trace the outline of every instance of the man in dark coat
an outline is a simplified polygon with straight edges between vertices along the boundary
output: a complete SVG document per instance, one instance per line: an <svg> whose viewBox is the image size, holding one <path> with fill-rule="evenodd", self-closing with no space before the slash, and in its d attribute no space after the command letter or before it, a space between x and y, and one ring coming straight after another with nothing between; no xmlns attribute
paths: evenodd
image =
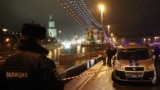
<svg viewBox="0 0 160 90"><path fill-rule="evenodd" d="M155 57L155 61L154 65L155 65L156 72L157 76L156 74L157 78L157 84L160 84L160 47L158 46L156 46L153 53Z"/></svg>
<svg viewBox="0 0 160 90"><path fill-rule="evenodd" d="M160 46L156 46L154 50L155 60L155 62L160 62Z"/></svg>
<svg viewBox="0 0 160 90"><path fill-rule="evenodd" d="M45 56L47 55L49 51L41 46L42 44L42 40L45 39L46 35L46 28L38 24L32 23L24 23L22 26L21 31L21 35L19 47L19 51L7 58L4 63L0 66L0 90L63 90L64 86L58 73L56 69L56 66L54 62Z"/></svg>
<svg viewBox="0 0 160 90"><path fill-rule="evenodd" d="M114 53L114 51L110 48L112 47L109 47L106 52L107 54L107 59L108 57L107 62L107 64L110 68L111 66L111 60Z"/></svg>

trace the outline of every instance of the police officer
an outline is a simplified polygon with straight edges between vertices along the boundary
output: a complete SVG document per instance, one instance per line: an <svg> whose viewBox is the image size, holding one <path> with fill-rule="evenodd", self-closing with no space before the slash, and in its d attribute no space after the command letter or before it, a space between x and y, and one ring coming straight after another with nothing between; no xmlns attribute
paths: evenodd
<svg viewBox="0 0 160 90"><path fill-rule="evenodd" d="M21 30L21 34L19 47L19 51L18 51L6 59L4 63L0 66L0 90L63 90L64 86L58 73L56 69L55 63L53 61L46 57L49 51L41 46L42 44L42 40L45 39L46 35L46 28L38 24L32 23L24 23L22 26Z"/></svg>
<svg viewBox="0 0 160 90"><path fill-rule="evenodd" d="M155 62L160 62L160 46L156 46L153 53L155 56Z"/></svg>
<svg viewBox="0 0 160 90"><path fill-rule="evenodd" d="M108 67L111 67L111 60L114 53L113 49L110 47L109 47L106 52L107 54L107 59L108 57L107 62Z"/></svg>
<svg viewBox="0 0 160 90"><path fill-rule="evenodd" d="M106 64L106 50L102 52L102 57L104 67Z"/></svg>
<svg viewBox="0 0 160 90"><path fill-rule="evenodd" d="M155 58L155 63L154 63L156 71L157 80L157 84L160 84L160 46L156 46L153 53Z"/></svg>

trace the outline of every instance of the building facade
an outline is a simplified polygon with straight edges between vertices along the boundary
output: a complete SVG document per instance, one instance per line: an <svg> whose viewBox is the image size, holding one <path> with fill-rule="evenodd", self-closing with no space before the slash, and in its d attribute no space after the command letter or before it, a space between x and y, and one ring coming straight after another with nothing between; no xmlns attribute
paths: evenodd
<svg viewBox="0 0 160 90"><path fill-rule="evenodd" d="M48 30L47 35L52 38L57 38L57 30L55 26L55 21L53 20L53 16L51 15L49 15L48 28Z"/></svg>

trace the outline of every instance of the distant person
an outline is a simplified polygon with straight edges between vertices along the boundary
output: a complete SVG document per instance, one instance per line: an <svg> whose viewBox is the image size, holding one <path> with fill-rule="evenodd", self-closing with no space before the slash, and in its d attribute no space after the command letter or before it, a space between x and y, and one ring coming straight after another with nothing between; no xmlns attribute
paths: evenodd
<svg viewBox="0 0 160 90"><path fill-rule="evenodd" d="M117 53L117 49L118 48L114 47L113 52L113 56Z"/></svg>
<svg viewBox="0 0 160 90"><path fill-rule="evenodd" d="M160 84L160 46L156 46L153 53L155 58L155 63L154 63L156 71L157 80L157 84Z"/></svg>
<svg viewBox="0 0 160 90"><path fill-rule="evenodd" d="M46 35L46 28L38 24L32 23L24 23L22 26L21 30L21 34L19 47L19 51L7 58L4 63L0 66L0 90L63 90L64 88L64 84L63 84L59 75L56 69L56 66L54 62L45 56L47 55L49 51L42 47L42 40L45 39Z"/></svg>
<svg viewBox="0 0 160 90"><path fill-rule="evenodd" d="M105 49L102 53L102 55L103 65L106 65L106 51Z"/></svg>
<svg viewBox="0 0 160 90"><path fill-rule="evenodd" d="M155 57L155 62L159 62L160 64L160 46L156 46L153 53Z"/></svg>
<svg viewBox="0 0 160 90"><path fill-rule="evenodd" d="M108 60L107 58L107 64L110 68L111 66L111 60L114 53L114 51L110 48L112 47L109 47L106 52Z"/></svg>

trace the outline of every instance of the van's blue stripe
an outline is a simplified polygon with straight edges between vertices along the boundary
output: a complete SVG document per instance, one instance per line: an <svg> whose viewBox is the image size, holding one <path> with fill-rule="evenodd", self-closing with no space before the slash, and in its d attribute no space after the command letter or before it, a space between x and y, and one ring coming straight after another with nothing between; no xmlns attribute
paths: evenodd
<svg viewBox="0 0 160 90"><path fill-rule="evenodd" d="M133 66L133 60L134 59L129 59L129 65L132 66ZM135 62L135 66L139 66L138 59L136 59L134 60Z"/></svg>
<svg viewBox="0 0 160 90"><path fill-rule="evenodd" d="M132 59L129 59L129 65L132 66L133 66Z"/></svg>

